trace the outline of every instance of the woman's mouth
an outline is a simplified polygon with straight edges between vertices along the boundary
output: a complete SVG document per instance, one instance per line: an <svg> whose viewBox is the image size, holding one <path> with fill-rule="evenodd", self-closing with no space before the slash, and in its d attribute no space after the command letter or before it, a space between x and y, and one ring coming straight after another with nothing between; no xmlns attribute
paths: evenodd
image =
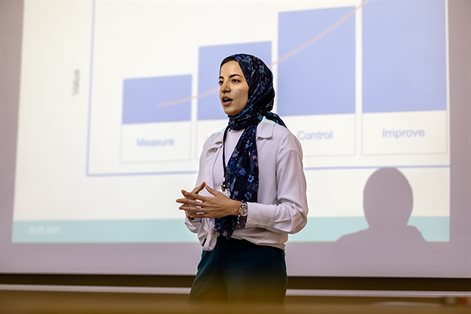
<svg viewBox="0 0 471 314"><path fill-rule="evenodd" d="M227 106L231 104L233 100L234 99L232 99L228 97L222 97L221 100L221 102L223 106Z"/></svg>

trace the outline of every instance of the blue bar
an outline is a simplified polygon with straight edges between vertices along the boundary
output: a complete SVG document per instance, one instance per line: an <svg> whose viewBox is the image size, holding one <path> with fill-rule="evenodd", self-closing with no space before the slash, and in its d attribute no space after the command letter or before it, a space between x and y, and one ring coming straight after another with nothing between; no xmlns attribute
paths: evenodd
<svg viewBox="0 0 471 314"><path fill-rule="evenodd" d="M187 121L191 121L191 75L181 75L179 76L172 76L141 78L125 79L123 85L123 111L122 124L134 124L164 122Z"/></svg>
<svg viewBox="0 0 471 314"><path fill-rule="evenodd" d="M208 46L200 47L199 52L198 87L198 116L198 120L202 120L227 119L227 115L224 113L219 100L218 88L219 68L221 61L227 56L238 53L244 53L254 55L262 59L271 69L271 42L258 42L254 43L247 43L224 45ZM204 96L208 91L214 91L210 95Z"/></svg>
<svg viewBox="0 0 471 314"><path fill-rule="evenodd" d="M285 55L300 47L312 38L324 32L346 15L354 10L353 6L340 8L308 10L304 11L284 12L279 14L279 54L280 62L278 70L278 113L284 116L330 114L355 113L355 21L353 16L300 52L283 61Z"/></svg>
<svg viewBox="0 0 471 314"><path fill-rule="evenodd" d="M390 112L415 111L446 110L447 105L446 96L446 43L445 1L389 1L369 0L363 10L363 112Z"/></svg>

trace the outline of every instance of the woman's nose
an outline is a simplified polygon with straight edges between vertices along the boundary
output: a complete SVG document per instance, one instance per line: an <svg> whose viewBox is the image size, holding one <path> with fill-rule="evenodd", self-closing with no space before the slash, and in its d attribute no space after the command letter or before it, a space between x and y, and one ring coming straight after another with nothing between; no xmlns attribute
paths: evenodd
<svg viewBox="0 0 471 314"><path fill-rule="evenodd" d="M223 92L229 92L230 90L229 85L226 83L222 83L220 87L220 91Z"/></svg>

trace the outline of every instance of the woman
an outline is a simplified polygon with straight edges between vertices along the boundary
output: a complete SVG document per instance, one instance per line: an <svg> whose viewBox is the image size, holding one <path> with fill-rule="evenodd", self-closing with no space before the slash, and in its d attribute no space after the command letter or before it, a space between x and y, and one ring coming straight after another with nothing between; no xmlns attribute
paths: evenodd
<svg viewBox="0 0 471 314"><path fill-rule="evenodd" d="M287 280L284 249L289 233L299 232L305 225L307 220L306 184L303 171L301 146L298 140L285 126L280 117L271 112L275 95L271 70L258 58L244 53L226 57L221 63L219 80L221 105L230 119L225 130L211 135L205 142L201 156L197 186L190 192L182 190L183 198L176 199L186 213L186 224L191 231L197 233L203 248L202 256L190 295L190 301L269 302L284 302Z"/></svg>

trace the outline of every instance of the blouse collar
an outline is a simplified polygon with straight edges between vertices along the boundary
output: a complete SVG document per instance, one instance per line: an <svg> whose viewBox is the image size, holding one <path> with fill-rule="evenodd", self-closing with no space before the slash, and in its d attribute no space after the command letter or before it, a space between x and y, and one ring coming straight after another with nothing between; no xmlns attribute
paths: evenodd
<svg viewBox="0 0 471 314"><path fill-rule="evenodd" d="M276 123L272 121L265 118L260 122L260 123L257 128L257 138L264 139L268 139L273 137L274 128ZM215 135L213 140L208 147L209 150L221 148L223 144L223 139L224 129L223 129Z"/></svg>

